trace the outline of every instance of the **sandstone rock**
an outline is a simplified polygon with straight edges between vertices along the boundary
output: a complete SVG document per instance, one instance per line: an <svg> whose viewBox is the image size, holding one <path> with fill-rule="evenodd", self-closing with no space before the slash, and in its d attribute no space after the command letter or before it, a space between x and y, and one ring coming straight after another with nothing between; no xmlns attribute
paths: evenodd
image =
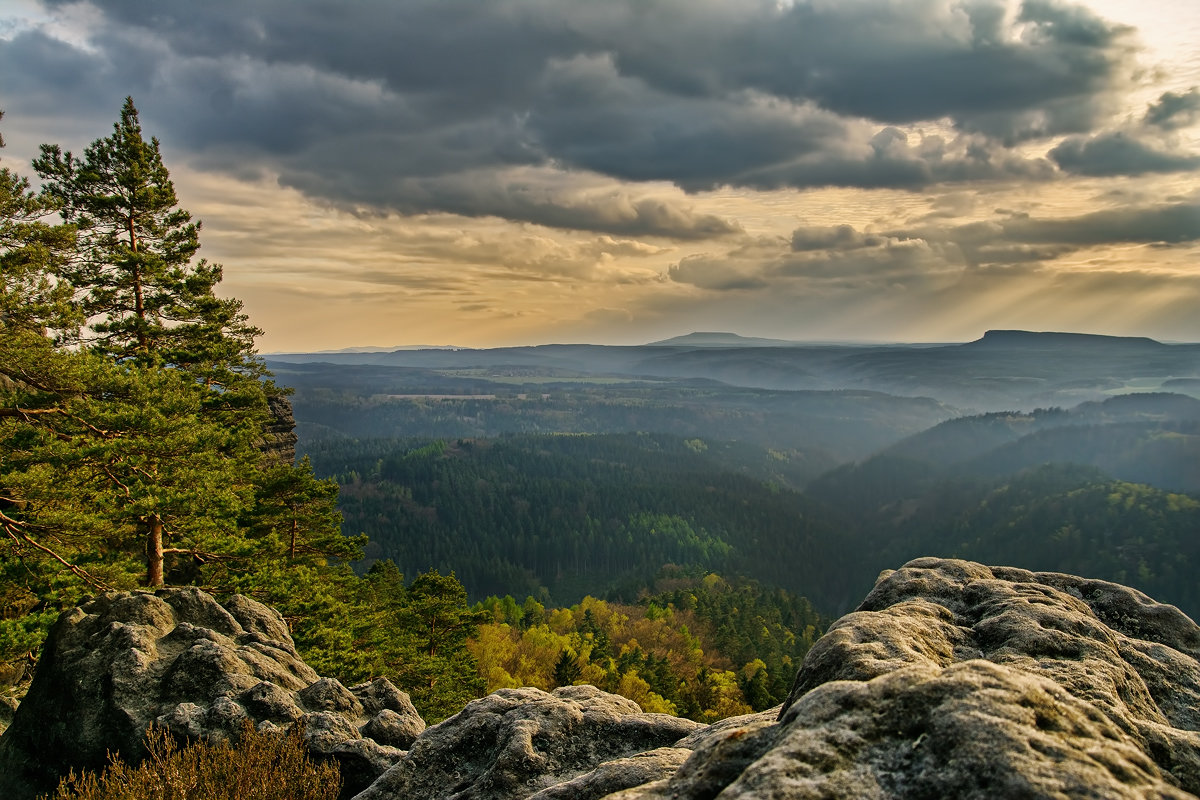
<svg viewBox="0 0 1200 800"><path fill-rule="evenodd" d="M364 710L362 705L353 693L335 679L321 678L299 692L296 697L306 708L312 711L332 711L355 717L363 717Z"/></svg>
<svg viewBox="0 0 1200 800"><path fill-rule="evenodd" d="M583 776L576 786L587 798L663 773L680 754L662 752L636 760L633 756L669 746L703 726L687 720L642 712L636 703L589 686L571 686L550 693L530 688L501 690L469 704L462 712L425 731L413 744L408 754L355 800L433 800L437 798L504 800L538 796L542 800L575 795L555 794L553 789Z"/></svg>
<svg viewBox="0 0 1200 800"><path fill-rule="evenodd" d="M785 708L811 687L832 680L869 678L903 666L943 666L971 658L982 658L1052 680L1072 695L1097 707L1191 793L1200 790L1200 628L1176 608L1158 603L1136 590L1115 584L1052 573L1038 573L951 560L919 559L892 573L885 574L856 612L837 622L804 662Z"/></svg>
<svg viewBox="0 0 1200 800"><path fill-rule="evenodd" d="M718 797L724 800L807 800L811 798L1058 798L1193 797L1177 788L1141 749L1103 714L1044 678L980 659L941 668L907 667L868 681L837 681L819 686L791 707L780 723L740 739L728 737L696 752L669 781L613 796L611 800ZM724 765L740 769L713 770Z"/></svg>
<svg viewBox="0 0 1200 800"><path fill-rule="evenodd" d="M309 742L310 749L337 762L342 778L341 797L350 797L366 789L383 773L402 758L405 754L404 750L383 745L366 738L342 740L326 750L318 750Z"/></svg>
<svg viewBox="0 0 1200 800"><path fill-rule="evenodd" d="M295 422L292 404L286 395L270 395L268 399L268 408L270 419L264 431L264 440L261 449L268 459L276 463L291 465L295 462L298 437L295 431Z"/></svg>
<svg viewBox="0 0 1200 800"><path fill-rule="evenodd" d="M413 705L408 695L395 687L390 681L381 678L370 682L357 685L349 690L360 703L364 714L371 718L359 729L363 736L374 740L381 744L405 750L426 728L426 724Z"/></svg>
<svg viewBox="0 0 1200 800"><path fill-rule="evenodd" d="M678 772L667 780L648 783L637 789L612 796L624 798L647 798L674 797L685 789L688 794L680 796L711 798L715 796L741 775L746 768L760 757L773 742L779 727L776 722L777 711L723 720L678 742L677 746L694 750Z"/></svg>
<svg viewBox="0 0 1200 800"><path fill-rule="evenodd" d="M808 654L782 709L705 725L641 711L634 702L587 687L501 690L427 730L405 695L384 679L351 687L318 676L300 660L278 614L244 597L221 604L196 589L107 595L63 615L49 639L29 693L0 742L0 798L23 800L50 788L61 770L101 765L108 748L137 757L144 728L154 720L189 738L228 736L247 720L268 731L303 723L310 753L337 761L356 800L600 800L802 800L810 798L1179 798L1200 796L1200 628L1177 610L1117 584L948 560L920 559L882 576L858 610L839 620Z"/></svg>
<svg viewBox="0 0 1200 800"><path fill-rule="evenodd" d="M424 722L420 718L408 695L398 689L389 681L385 679L379 678L372 681L351 687L350 691L358 699L367 715L374 715L385 709L391 710L403 716L415 718L421 725L421 730L424 730Z"/></svg>
<svg viewBox="0 0 1200 800"><path fill-rule="evenodd" d="M48 638L30 689L0 741L0 798L21 798L51 790L67 769L102 769L109 750L135 762L144 755L143 739L148 726L157 722L184 739L219 739L235 735L247 720L263 729L282 729L303 722L310 750L319 757L336 759L346 770L346 785L361 790L403 755L394 745L401 735L381 744L363 737L363 731L384 708L402 718L390 726L410 731L424 726L404 694L384 680L358 687L365 700L332 679L322 679L300 659L279 613L247 597L235 597L223 605L201 590L187 588L145 593L109 593L61 615Z"/></svg>
<svg viewBox="0 0 1200 800"><path fill-rule="evenodd" d="M992 567L952 560L920 559L883 576L857 611L839 620L806 657L777 724L753 723L741 729L708 732L673 777L613 794L608 800L664 800L668 798L774 799L855 798L1181 798L1200 792L1198 714L1200 710L1200 629L1183 614L1127 587L1062 575Z"/></svg>
<svg viewBox="0 0 1200 800"><path fill-rule="evenodd" d="M596 800L628 787L638 786L670 776L691 754L690 750L677 747L663 747L629 757L607 761L588 773L538 792L531 796L529 800Z"/></svg>
<svg viewBox="0 0 1200 800"><path fill-rule="evenodd" d="M362 736L373 739L381 744L407 750L424 729L424 721L417 718L402 715L390 709L383 709L366 723L361 730Z"/></svg>
<svg viewBox="0 0 1200 800"><path fill-rule="evenodd" d="M0 693L4 692L22 681L26 674L26 665L22 660L14 663L0 663Z"/></svg>
<svg viewBox="0 0 1200 800"><path fill-rule="evenodd" d="M405 754L402 750L364 738L343 713L332 711L319 711L305 716L304 739L310 753L316 756L337 761L342 777L343 797L362 791Z"/></svg>

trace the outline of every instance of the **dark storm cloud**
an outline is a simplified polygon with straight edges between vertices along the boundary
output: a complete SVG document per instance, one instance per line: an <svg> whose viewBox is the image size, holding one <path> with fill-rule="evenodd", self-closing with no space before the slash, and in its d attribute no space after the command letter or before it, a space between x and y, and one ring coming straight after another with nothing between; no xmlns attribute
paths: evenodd
<svg viewBox="0 0 1200 800"><path fill-rule="evenodd" d="M683 259L667 272L671 280L714 291L774 290L794 281L811 287L889 285L895 287L919 286L967 268L1011 275L1038 271L1053 260L1088 248L1117 245L1188 246L1200 241L1200 200L1121 209L1109 209L1072 217L1044 220L1021 215L954 226L932 226L883 232L860 231L850 226L801 226L794 231L790 242L768 238L749 240L722 255L710 254Z"/></svg>
<svg viewBox="0 0 1200 800"><path fill-rule="evenodd" d="M417 215L433 210L470 217L494 216L530 222L550 227L633 236L663 237L684 240L715 238L741 232L738 223L710 214L698 212L686 203L612 189L580 194L556 181L544 182L489 170L467 171L441 176L406 178L398 174L392 182L382 180L363 186L340 186L337 182L343 175L304 170L299 168L285 172L282 182L309 195L350 199L355 203Z"/></svg>
<svg viewBox="0 0 1200 800"><path fill-rule="evenodd" d="M838 225L836 226L805 226L795 229L792 234L791 247L793 251L834 250L850 250L878 246L886 242L883 237L863 233L848 225Z"/></svg>
<svg viewBox="0 0 1200 800"><path fill-rule="evenodd" d="M885 235L892 239L925 241L951 259L970 266L1009 266L1050 262L1061 257L1087 248L1122 245L1180 246L1200 242L1200 202L1193 201L1103 210L1077 216L1054 219L1040 219L1016 213L999 219L948 227L933 226L890 232Z"/></svg>
<svg viewBox="0 0 1200 800"><path fill-rule="evenodd" d="M672 281L714 291L731 291L767 289L770 285L761 271L759 264L750 264L749 270L741 270L732 264L728 258L698 255L686 257L668 269L668 277Z"/></svg>
<svg viewBox="0 0 1200 800"><path fill-rule="evenodd" d="M1158 101L1150 105L1145 116L1145 123L1167 130L1171 130L1190 125L1200 119L1200 89L1193 87L1187 93L1166 92L1161 95Z"/></svg>
<svg viewBox="0 0 1200 800"><path fill-rule="evenodd" d="M111 113L109 106L122 98L114 93L112 99L105 102L106 91L115 77L112 64L101 55L82 51L34 30L6 42L0 39L0 72L3 76L4 103L9 104L16 98L21 98L21 107L31 114L61 113L65 107L79 110L83 114ZM10 118L5 123L11 126L15 121Z"/></svg>
<svg viewBox="0 0 1200 800"><path fill-rule="evenodd" d="M870 234L854 229L853 225L803 225L792 232L792 249L797 252L812 251L816 249L859 249L865 247L877 247L887 242L886 237Z"/></svg>
<svg viewBox="0 0 1200 800"><path fill-rule="evenodd" d="M1103 177L1191 171L1200 168L1200 156L1168 150L1153 142L1137 138L1124 132L1112 132L1089 138L1069 138L1050 151L1050 157L1065 171L1086 175Z"/></svg>
<svg viewBox="0 0 1200 800"><path fill-rule="evenodd" d="M1102 177L1191 171L1200 168L1200 156L1183 150L1172 132L1195 123L1200 117L1200 91L1194 88L1185 93L1164 92L1155 103L1150 104L1141 120L1122 129L1105 131L1089 136L1069 136L1049 152L1049 156L1062 170L1079 174Z"/></svg>
<svg viewBox="0 0 1200 800"><path fill-rule="evenodd" d="M1061 246L1075 248L1122 244L1182 244L1200 241L1200 202L1192 201L1126 209L1108 209L1079 216L1060 219L1037 219L1019 216L996 222L976 223L952 228L943 236L951 241L975 245L1009 244Z"/></svg>
<svg viewBox="0 0 1200 800"><path fill-rule="evenodd" d="M718 97L744 88L795 101L814 100L831 110L893 123L948 117L973 130L991 126L970 121L1011 111L1023 116L1039 109L1060 121L1044 123L1073 130L1091 111L1060 113L1068 104L1088 108L1128 65L1122 27L1100 19L1088 10L1056 0L1026 0L1016 14L1001 0L912 0L908 2L780 3L775 0L516 0L384 0L301 2L286 0L205 0L102 0L97 3L115 29L151 31L181 55L203 57L251 56L272 63L303 63L360 80L383 79L394 91L452 95L464 102L506 107L531 100L530 85L550 60L610 53L621 71L671 96Z"/></svg>
<svg viewBox="0 0 1200 800"><path fill-rule="evenodd" d="M732 223L691 213L679 200L580 201L562 192L531 193L520 185L497 188L518 168L591 172L625 181L664 181L692 192L726 185L761 189L824 186L918 189L945 182L1054 177L1050 161L1018 155L1009 145L1036 137L1100 132L1130 80L1133 55L1122 27L1060 0L1027 0L1017 10L1001 0L938 0L780 3L775 0L366 0L360 2L269 0L97 0L85 49L29 30L0 43L0 68L23 107L53 98L64 108L93 110L95 99L73 106L75 98L117 97L133 93L146 121L166 141L184 144L205 167L242 175L258 171L334 204L385 211L496 215L559 227L684 238L728 234ZM1154 115L1164 129L1186 118L1191 98L1164 98ZM908 134L896 127L929 120L947 121L953 138ZM1089 140L1080 139L1080 155L1057 154L1066 170L1087 160ZM70 10L71 4L50 0L49 7Z"/></svg>
<svg viewBox="0 0 1200 800"><path fill-rule="evenodd" d="M800 285L822 292L830 289L887 285L895 287L919 285L940 274L956 268L939 249L920 239L897 239L864 234L845 226L831 229L810 228L798 230L789 247L785 240L768 237L748 240L738 247L721 255L712 254L686 257L668 270L668 279L715 292L777 291ZM818 247L819 239L825 239L830 246Z"/></svg>

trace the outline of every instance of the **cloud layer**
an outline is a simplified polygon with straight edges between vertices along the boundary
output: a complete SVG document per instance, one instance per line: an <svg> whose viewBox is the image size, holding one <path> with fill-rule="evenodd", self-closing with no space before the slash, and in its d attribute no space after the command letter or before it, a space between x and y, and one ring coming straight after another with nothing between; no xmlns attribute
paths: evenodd
<svg viewBox="0 0 1200 800"><path fill-rule="evenodd" d="M112 87L134 95L165 137L188 146L208 169L269 171L285 185L346 208L489 215L581 230L687 238L729 234L737 223L694 214L680 196L616 188L581 199L560 181L530 182L527 176L584 172L624 183L660 182L693 192L725 187L762 189L832 186L919 189L943 183L1019 179L1050 180L1058 169L1092 175L1194 169L1197 157L1105 131L1136 74L1129 28L1062 1L1028 0L1018 7L1000 0L868 0L852 3L696 0L419 0L360 2L113 0L86 5L53 1L45 7L60 18L59 28L27 24L0 45L0 66L25 108L112 105ZM1166 132L1197 114L1196 94L1164 95L1145 123ZM1031 155L1015 145L1062 135L1076 137ZM912 125L937 123L944 133L917 133Z"/></svg>
<svg viewBox="0 0 1200 800"><path fill-rule="evenodd" d="M1200 89L1154 86L1133 27L1066 0L355 0L92 0L19 0L0 16L0 60L6 133L37 129L75 150L106 131L126 94L134 96L146 125L193 176L217 177L325 222L286 241L264 230L287 222L264 208L236 213L211 205L206 217L227 220L218 255L237 245L299 281L353 275L355 298L376 287L444 301L459 314L527 319L565 302L582 330L673 319L719 298L754 322L756 309L786 323L785 297L805 308L813 297L855 319L874 307L882 319L923 318L935 300L988 287L989 299L1027 297L1016 281L1083 298L1141 274L1155 287L1200 241L1198 197ZM1112 254L1134 250L1159 261L1134 267ZM559 287L535 301L524 284ZM843 215L813 210L836 197ZM298 299L315 290L297 285L288 290Z"/></svg>

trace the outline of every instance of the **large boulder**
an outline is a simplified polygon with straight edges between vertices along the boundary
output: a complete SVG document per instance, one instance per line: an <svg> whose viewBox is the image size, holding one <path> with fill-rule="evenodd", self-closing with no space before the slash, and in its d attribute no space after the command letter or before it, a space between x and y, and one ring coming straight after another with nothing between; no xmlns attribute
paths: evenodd
<svg viewBox="0 0 1200 800"><path fill-rule="evenodd" d="M712 733L671 777L613 794L609 800L664 800L668 798L775 799L852 798L1185 798L1200 793L1200 629L1181 612L1124 586L1057 574L988 567L956 560L920 559L882 577L858 610L835 623L807 656L777 722Z"/></svg>
<svg viewBox="0 0 1200 800"><path fill-rule="evenodd" d="M61 615L48 637L30 689L0 741L0 797L20 798L51 790L67 769L102 769L110 751L134 762L144 756L144 736L151 723L165 726L180 738L216 740L236 736L248 721L261 729L281 729L302 722L308 747L315 756L339 761L347 791L359 791L397 761L424 725L405 694L383 679L348 689L336 681L319 677L297 654L285 622L277 612L247 597L235 596L222 605L201 590L186 588L145 592L105 594Z"/></svg>
<svg viewBox="0 0 1200 800"><path fill-rule="evenodd" d="M526 798L588 800L669 775L689 753L670 746L704 726L689 720L644 712L631 700L588 686L570 686L547 692L531 688L501 690L467 705L463 711L424 732L400 761L355 800L449 800L516 800Z"/></svg>

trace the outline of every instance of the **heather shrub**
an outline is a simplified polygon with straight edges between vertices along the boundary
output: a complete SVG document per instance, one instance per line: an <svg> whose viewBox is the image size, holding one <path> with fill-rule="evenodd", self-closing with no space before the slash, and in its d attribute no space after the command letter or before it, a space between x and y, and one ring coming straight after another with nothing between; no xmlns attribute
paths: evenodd
<svg viewBox="0 0 1200 800"><path fill-rule="evenodd" d="M257 731L248 722L236 742L200 742L181 748L167 730L153 726L147 735L148 757L137 766L130 766L113 755L109 766L101 773L71 774L60 783L52 800L337 800L341 781L336 764L311 762L297 729L287 735Z"/></svg>

